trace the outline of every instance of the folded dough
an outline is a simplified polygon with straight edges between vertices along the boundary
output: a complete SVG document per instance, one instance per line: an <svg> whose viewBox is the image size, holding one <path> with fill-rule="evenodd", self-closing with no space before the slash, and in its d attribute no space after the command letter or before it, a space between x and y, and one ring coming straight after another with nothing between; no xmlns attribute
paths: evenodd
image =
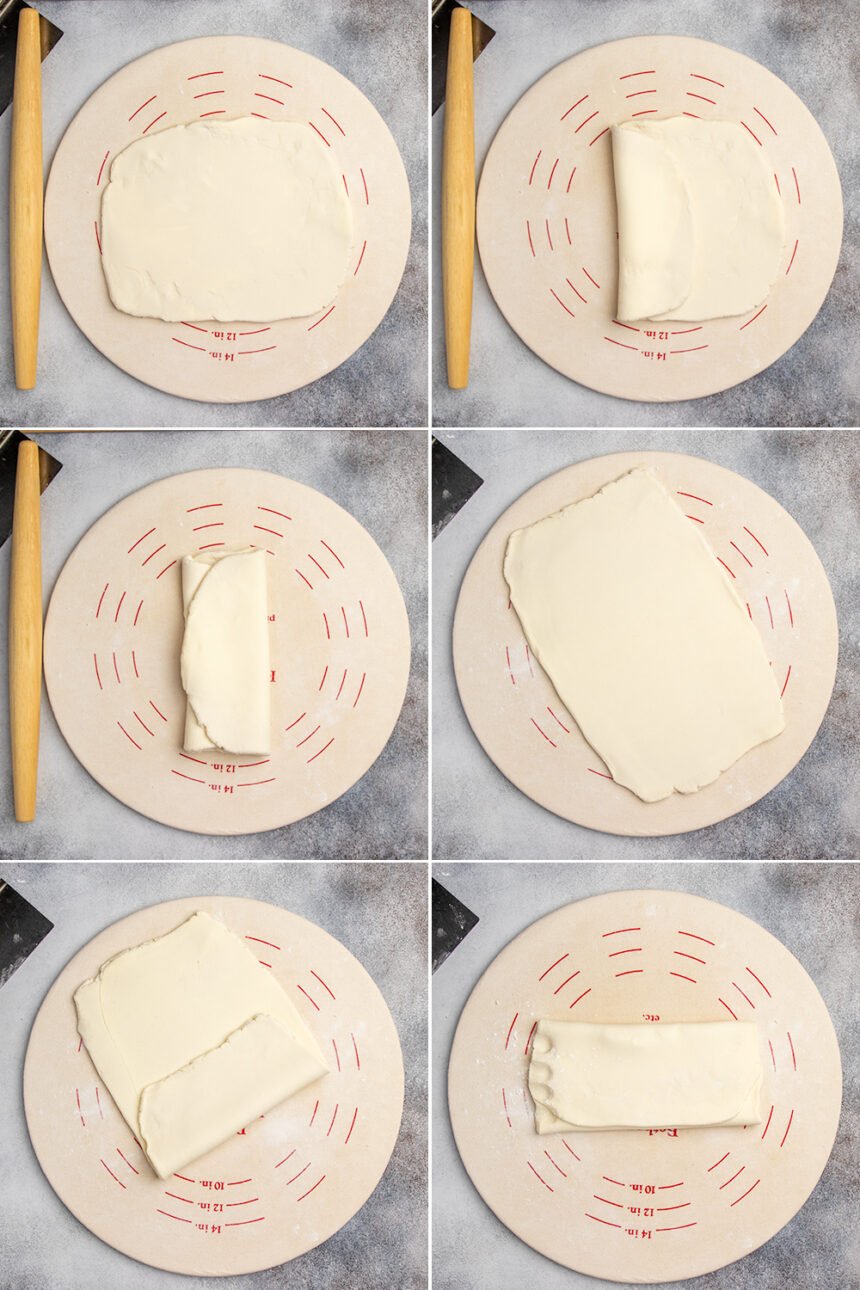
<svg viewBox="0 0 860 1290"><path fill-rule="evenodd" d="M760 1122L762 1070L758 1029L754 1023L734 1022L662 1024L596 1024L540 1019L534 1038L528 1080L535 1107L535 1124L538 1134L576 1130L636 1129L754 1125Z"/></svg>
<svg viewBox="0 0 860 1290"><path fill-rule="evenodd" d="M699 322L746 313L763 302L778 274L785 241L785 221L782 203L764 152L739 123L676 117L647 123L631 121L611 127L618 218L619 254L618 320L629 322L642 320Z"/></svg>
<svg viewBox="0 0 860 1290"><path fill-rule="evenodd" d="M331 150L308 123L244 118L222 122L209 121L170 127L139 138L113 160L101 210L102 263L112 303L124 313L173 321L265 322L313 314L330 304L346 274L353 235L351 206Z"/></svg>
<svg viewBox="0 0 860 1290"><path fill-rule="evenodd" d="M108 1091L160 1178L175 1172L323 1074L328 1068L317 1042L272 973L261 966L245 944L217 920L200 911L169 933L117 954L75 992L78 1031Z"/></svg>
<svg viewBox="0 0 860 1290"><path fill-rule="evenodd" d="M690 793L711 782L749 750L784 730L784 717L779 690L758 631L697 527L688 520L650 469L636 469L590 497L509 536L504 567L512 601L532 651L547 672L561 700L615 779L645 801L658 801L676 791Z"/></svg>
<svg viewBox="0 0 860 1290"><path fill-rule="evenodd" d="M182 587L185 616L185 628L181 656L181 680L188 700L183 748L189 753L216 748L236 754L267 754L270 750L270 672L265 551L250 549L185 556L182 561Z"/></svg>

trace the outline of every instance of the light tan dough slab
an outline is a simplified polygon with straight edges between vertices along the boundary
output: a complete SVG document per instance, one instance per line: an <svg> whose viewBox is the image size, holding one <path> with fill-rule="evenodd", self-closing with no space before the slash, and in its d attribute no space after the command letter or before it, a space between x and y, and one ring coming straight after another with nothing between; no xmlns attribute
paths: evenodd
<svg viewBox="0 0 860 1290"><path fill-rule="evenodd" d="M762 927L727 907L683 893L650 891L616 892L575 902L532 924L494 959L470 996L458 1023L449 1063L448 1104L459 1153L477 1190L502 1223L541 1254L581 1273L627 1284L653 1284L698 1276L735 1261L770 1239L804 1205L825 1167L836 1134L841 1104L841 1065L836 1037L823 1000L801 964ZM763 1125L752 1128L681 1129L676 1133L594 1132L536 1136L527 1079L532 1030L542 1016L594 1022L733 1022L732 1017L755 1022L761 1035Z"/></svg>
<svg viewBox="0 0 860 1290"><path fill-rule="evenodd" d="M166 46L128 64L97 89L71 122L55 154L46 191L45 240L52 274L65 306L86 336L107 358L134 377L168 393L209 402L236 402L274 397L302 387L336 368L361 346L381 322L400 284L410 241L411 203L405 170L394 139L374 107L355 86L327 64L279 42L240 36L204 37ZM353 246L345 280L334 303L316 316L270 323L176 324L122 314L111 305L104 278L97 235L102 197L111 160L131 142L177 124L246 117L255 111L276 121L311 123L327 142L349 197L354 225Z"/></svg>
<svg viewBox="0 0 860 1290"><path fill-rule="evenodd" d="M262 902L228 897L195 897L146 908L112 925L86 945L63 970L48 993L33 1025L24 1070L25 1113L33 1147L52 1188L76 1217L97 1237L133 1258L168 1271L199 1276L239 1275L285 1263L330 1238L366 1202L385 1170L399 1130L403 1093L403 1065L396 1029L380 992L358 961L334 938L302 917ZM168 931L200 909L220 919L258 953L313 1030L332 1067L323 1081L307 1088L167 1182L156 1180L78 1039L72 992L111 955Z"/></svg>
<svg viewBox="0 0 860 1290"><path fill-rule="evenodd" d="M133 947L101 965L98 974L79 985L74 995L79 1032L100 1077L157 1174L164 1178L188 1165L294 1093L327 1073L328 1065L313 1034L286 993L244 941L206 913L198 911L165 935Z"/></svg>
<svg viewBox="0 0 860 1290"><path fill-rule="evenodd" d="M784 718L779 690L757 628L702 535L652 471L636 470L614 480L598 493L509 536L503 567L512 601L535 659L543 666L581 731L605 762L613 778L648 803L664 799L675 791L690 793L713 781L748 750L782 733Z"/></svg>
<svg viewBox="0 0 860 1290"><path fill-rule="evenodd" d="M618 397L647 401L670 401L707 396L749 379L784 354L811 324L829 289L839 256L843 219L840 180L827 142L809 111L788 86L759 64L735 51L691 37L653 36L619 40L584 51L549 71L525 93L499 128L484 162L478 195L477 232L483 270L500 311L525 344L553 368L588 387ZM686 112L707 120L743 121L756 137L778 181L786 223L786 247L768 302L748 315L698 324L677 322L632 330L615 322L618 271L617 228L610 128L627 120L649 121Z"/></svg>
<svg viewBox="0 0 860 1290"><path fill-rule="evenodd" d="M133 809L173 827L211 834L240 834L276 828L312 814L345 793L376 760L392 732L403 704L410 664L409 624L398 583L382 551L356 520L323 494L279 475L246 469L212 469L168 477L129 495L95 523L70 555L53 590L45 625L45 677L54 715L75 756L102 786ZM267 758L210 752L183 754L186 701L178 670L184 625L179 569L182 557L200 548L215 550L255 545L267 551L272 682L270 688L272 747Z"/></svg>
<svg viewBox="0 0 860 1290"><path fill-rule="evenodd" d="M544 1017L539 1020L532 1042L527 1086L535 1106L536 1133L756 1126L761 1121L762 1043L756 1022L631 1023L590 1023Z"/></svg>
<svg viewBox="0 0 860 1290"><path fill-rule="evenodd" d="M827 577L811 545L793 519L770 496L739 475L700 458L672 453L643 452L614 454L581 462L554 474L524 493L493 525L472 560L461 587L453 626L453 660L460 697L475 735L498 768L529 797L564 818L587 827L624 835L658 836L698 829L729 817L761 798L793 769L813 739L826 712L835 679L838 639L835 609ZM664 801L645 803L611 780L527 647L502 571L509 534L594 493L629 470L651 467L701 529L718 559L731 571L732 583L760 632L778 682L786 717L785 732L748 753L715 781L691 796L676 794Z"/></svg>

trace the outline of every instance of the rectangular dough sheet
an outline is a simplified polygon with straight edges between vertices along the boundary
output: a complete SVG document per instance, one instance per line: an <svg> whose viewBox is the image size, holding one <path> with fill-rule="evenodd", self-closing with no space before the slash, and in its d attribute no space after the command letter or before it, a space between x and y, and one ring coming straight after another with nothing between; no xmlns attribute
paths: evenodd
<svg viewBox="0 0 860 1290"><path fill-rule="evenodd" d="M262 967L243 941L207 913L198 912L171 932L115 955L75 991L78 1031L108 1091L159 1177L169 1177L329 1070L318 1043L271 972Z"/></svg>
<svg viewBox="0 0 860 1290"><path fill-rule="evenodd" d="M528 1079L535 1106L535 1128L539 1134L577 1130L642 1129L755 1125L761 1121L762 1067L758 1026L745 1022L598 1024L540 1019L535 1033Z"/></svg>
<svg viewBox="0 0 860 1290"><path fill-rule="evenodd" d="M530 646L586 740L602 758L615 780L649 803L677 791L691 793L708 784L751 749L782 732L785 722L780 694L760 636L709 546L650 469L636 469L592 496L510 535L503 567L512 601Z"/></svg>
<svg viewBox="0 0 860 1290"><path fill-rule="evenodd" d="M266 552L249 548L236 551L210 552L183 557L181 568L185 629L181 658L181 677L187 700L184 746L186 753L218 749L235 754L268 754L270 750L270 668Z"/></svg>

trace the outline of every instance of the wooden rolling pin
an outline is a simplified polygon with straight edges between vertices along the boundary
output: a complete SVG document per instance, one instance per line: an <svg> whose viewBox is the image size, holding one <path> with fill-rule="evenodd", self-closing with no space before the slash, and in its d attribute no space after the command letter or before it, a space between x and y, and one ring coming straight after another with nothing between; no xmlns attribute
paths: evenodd
<svg viewBox="0 0 860 1290"><path fill-rule="evenodd" d="M19 12L14 88L10 172L10 269L12 328L16 384L19 389L34 389L36 381L40 304L43 216L40 17L36 9L24 8Z"/></svg>
<svg viewBox="0 0 860 1290"><path fill-rule="evenodd" d="M9 612L9 703L14 803L16 820L28 823L35 818L39 741L42 659L42 612L40 522L40 478L39 447L34 441L21 440L18 450L12 536Z"/></svg>
<svg viewBox="0 0 860 1290"><path fill-rule="evenodd" d="M451 389L464 389L468 384L475 240L475 181L472 17L465 7L452 10L448 55L443 150L442 206L442 230L443 292L448 383Z"/></svg>

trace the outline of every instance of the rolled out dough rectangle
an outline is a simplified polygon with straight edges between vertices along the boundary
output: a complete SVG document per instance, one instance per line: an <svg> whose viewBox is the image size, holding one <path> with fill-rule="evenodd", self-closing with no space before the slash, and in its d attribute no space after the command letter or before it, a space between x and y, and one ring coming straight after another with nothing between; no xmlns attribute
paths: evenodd
<svg viewBox="0 0 860 1290"><path fill-rule="evenodd" d="M760 636L709 546L650 469L636 469L589 497L510 535L503 567L512 602L530 646L583 735L607 765L614 780L650 803L677 791L691 793L712 782L746 752L783 731L784 717L779 691Z"/></svg>
<svg viewBox="0 0 860 1290"><path fill-rule="evenodd" d="M753 1023L735 1022L600 1024L540 1019L535 1033L528 1079L535 1106L535 1123L538 1134L580 1129L591 1130L734 1126L760 1123L762 1068L758 1027Z"/></svg>
<svg viewBox="0 0 860 1290"><path fill-rule="evenodd" d="M318 1043L271 972L262 967L244 943L217 920L199 911L171 932L115 955L74 993L79 1033L108 1091L160 1178L169 1176L323 1074L328 1068Z"/></svg>

